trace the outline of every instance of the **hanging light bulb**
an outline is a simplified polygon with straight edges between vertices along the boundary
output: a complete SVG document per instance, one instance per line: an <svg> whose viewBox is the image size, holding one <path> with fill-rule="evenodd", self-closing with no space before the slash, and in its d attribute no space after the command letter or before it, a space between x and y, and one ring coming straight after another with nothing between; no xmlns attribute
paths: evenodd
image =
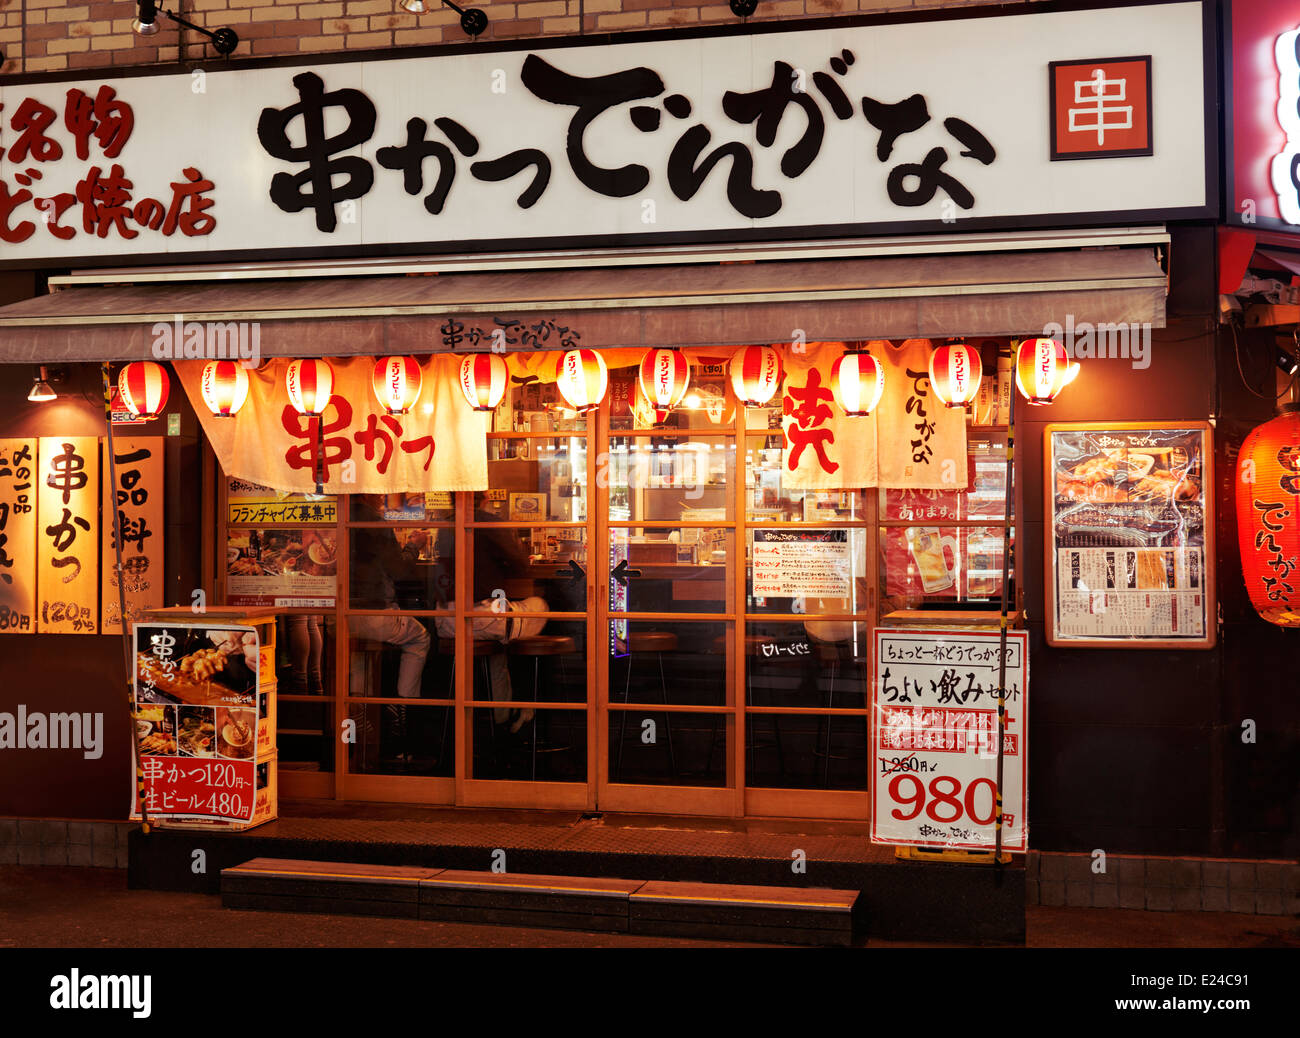
<svg viewBox="0 0 1300 1038"><path fill-rule="evenodd" d="M418 401L422 385L421 369L412 356L388 356L376 361L372 374L372 387L379 404L391 415L404 415Z"/></svg>
<svg viewBox="0 0 1300 1038"><path fill-rule="evenodd" d="M736 353L731 360L730 371L732 386L738 399L747 407L760 407L766 405L778 391L782 377L782 366L778 350L771 346L763 345L746 346Z"/></svg>
<svg viewBox="0 0 1300 1038"><path fill-rule="evenodd" d="M982 364L978 352L964 342L953 342L938 347L932 352L929 365L930 381L936 396L949 408L965 407L976 399L982 378Z"/></svg>
<svg viewBox="0 0 1300 1038"><path fill-rule="evenodd" d="M157 418L165 407L169 393L169 379L165 369L156 362L129 362L121 371L118 378L118 393L123 404L133 415L147 419Z"/></svg>
<svg viewBox="0 0 1300 1038"><path fill-rule="evenodd" d="M1069 374L1070 360L1062 344L1051 338L1024 339L1017 349L1015 372L1017 389L1030 405L1043 405L1053 402L1070 379Z"/></svg>
<svg viewBox="0 0 1300 1038"><path fill-rule="evenodd" d="M233 417L245 402L249 388L249 378L243 365L237 361L223 360L213 360L204 365L200 385L202 398L215 417Z"/></svg>
<svg viewBox="0 0 1300 1038"><path fill-rule="evenodd" d="M557 362L556 371L556 380L559 391L570 407L582 414L598 406L605 395L608 385L608 371L605 361L596 351L588 349L576 349L565 352Z"/></svg>
<svg viewBox="0 0 1300 1038"><path fill-rule="evenodd" d="M879 361L869 353L861 350L851 350L838 357L832 367L831 381L837 401L848 416L867 416L877 407L883 393L883 368Z"/></svg>
<svg viewBox="0 0 1300 1038"><path fill-rule="evenodd" d="M320 416L328 405L332 395L334 373L330 363L321 359L293 360L288 366L285 378L286 388L291 404L301 416Z"/></svg>
<svg viewBox="0 0 1300 1038"><path fill-rule="evenodd" d="M461 362L459 373L459 382L463 395L475 411L492 411L499 405L504 395L508 379L508 369L503 357L491 353L481 353L465 357Z"/></svg>

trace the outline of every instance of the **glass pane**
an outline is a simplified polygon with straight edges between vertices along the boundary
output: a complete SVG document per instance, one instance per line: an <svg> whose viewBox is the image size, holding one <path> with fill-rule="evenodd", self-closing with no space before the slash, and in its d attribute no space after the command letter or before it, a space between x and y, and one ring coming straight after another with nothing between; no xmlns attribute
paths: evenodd
<svg viewBox="0 0 1300 1038"><path fill-rule="evenodd" d="M440 658L437 635L430 632L435 622L433 618L418 618L392 612L379 615L349 616L347 622L350 635L349 654L348 694L352 696L418 698L448 698L449 678L446 672L446 660ZM449 618L439 618L445 623L455 623Z"/></svg>
<svg viewBox="0 0 1300 1038"><path fill-rule="evenodd" d="M746 693L752 706L848 709L866 709L870 655L869 628L865 621L808 620L798 622L756 621L747 624L746 651Z"/></svg>
<svg viewBox="0 0 1300 1038"><path fill-rule="evenodd" d="M880 531L880 577L882 589L882 615L897 610L965 607L972 604L996 605L1000 602L1002 565L1002 528L998 526L964 528L934 526L885 528ZM1009 561L1014 576L1013 556Z"/></svg>
<svg viewBox="0 0 1300 1038"><path fill-rule="evenodd" d="M310 702L286 699L282 696L277 704L278 716L276 750L279 768L288 770L332 772L334 768L333 709L333 701Z"/></svg>
<svg viewBox="0 0 1300 1038"><path fill-rule="evenodd" d="M512 611L499 619L482 617L469 620L475 665L475 693L481 700L508 701L584 702L586 698L586 619L573 620L537 618L523 615L526 611ZM451 618L438 618L437 625L443 651L451 653L450 638L455 626Z"/></svg>
<svg viewBox="0 0 1300 1038"><path fill-rule="evenodd" d="M868 790L868 733L867 716L803 715L748 715L746 732L749 742L746 756L747 784L752 787L810 789Z"/></svg>
<svg viewBox="0 0 1300 1038"><path fill-rule="evenodd" d="M705 527L615 527L609 529L610 559L609 609L614 612L726 612L730 584L734 534L730 529Z"/></svg>
<svg viewBox="0 0 1300 1038"><path fill-rule="evenodd" d="M958 491L926 490L880 490L881 518L889 520L927 521L964 520L975 518L1001 519L1004 513L1006 485L1005 433L992 433L978 429L969 429L968 437L967 489Z"/></svg>
<svg viewBox="0 0 1300 1038"><path fill-rule="evenodd" d="M470 777L477 779L567 782L585 782L587 778L587 716L585 711L547 709L512 711L495 708L473 709L473 752Z"/></svg>
<svg viewBox="0 0 1300 1038"><path fill-rule="evenodd" d="M472 610L491 610L497 612L586 612L587 535L585 528L507 528L479 527L471 533L474 550L472 562L473 596Z"/></svg>
<svg viewBox="0 0 1300 1038"><path fill-rule="evenodd" d="M727 702L726 637L731 625L724 622L610 621L609 702L678 705L723 705Z"/></svg>
<svg viewBox="0 0 1300 1038"><path fill-rule="evenodd" d="M721 436L682 436L668 434L651 436L611 436L607 457L601 459L599 476L608 480L610 521L725 521L731 518L732 481L734 469L734 448L732 438Z"/></svg>
<svg viewBox="0 0 1300 1038"><path fill-rule="evenodd" d="M640 391L635 367L610 372L609 404L611 429L620 431L636 428L662 427L666 430L711 430L724 429L734 424L734 406L727 401L725 364L703 364L692 362L689 385L680 405L660 420Z"/></svg>
<svg viewBox="0 0 1300 1038"><path fill-rule="evenodd" d="M724 786L727 760L727 736L731 719L728 715L641 710L633 712L611 711L609 718L609 782L654 785Z"/></svg>
<svg viewBox="0 0 1300 1038"><path fill-rule="evenodd" d="M358 609L387 609L398 608L416 610L449 609L454 601L454 530L450 528L353 528L349 531L350 553L350 605Z"/></svg>
<svg viewBox="0 0 1300 1038"><path fill-rule="evenodd" d="M862 528L846 529L787 529L752 529L747 546L747 611L805 615L855 613L865 609L870 600L867 581L866 530Z"/></svg>
<svg viewBox="0 0 1300 1038"><path fill-rule="evenodd" d="M355 522L403 521L426 521L449 522L455 519L455 507L453 493L444 492L404 493L381 495L352 495L350 499L350 519Z"/></svg>
<svg viewBox="0 0 1300 1038"><path fill-rule="evenodd" d="M351 773L435 776L453 776L455 737L452 723L454 707L411 704L351 704L348 715L356 722L356 740L348 748L348 768Z"/></svg>
<svg viewBox="0 0 1300 1038"><path fill-rule="evenodd" d="M585 438L575 436L552 439L516 438L488 440L488 491L476 493L474 498L475 522L533 521L582 522L586 520L586 489L587 463Z"/></svg>
<svg viewBox="0 0 1300 1038"><path fill-rule="evenodd" d="M819 522L858 521L863 520L867 493L861 490L816 491L783 486L783 436L778 432L771 435L746 438L746 519L751 522Z"/></svg>
<svg viewBox="0 0 1300 1038"><path fill-rule="evenodd" d="M560 394L554 382L543 384L534 382L524 385L509 381L500 405L492 414L492 432L544 432L557 431L578 432L587 428L586 416L573 411Z"/></svg>
<svg viewBox="0 0 1300 1038"><path fill-rule="evenodd" d="M231 529L227 530L226 584L226 604L234 606L273 606L334 608L337 589L337 530L333 525L320 527Z"/></svg>
<svg viewBox="0 0 1300 1038"><path fill-rule="evenodd" d="M280 615L277 620L275 671L279 695L332 695L334 690L335 623L333 614Z"/></svg>

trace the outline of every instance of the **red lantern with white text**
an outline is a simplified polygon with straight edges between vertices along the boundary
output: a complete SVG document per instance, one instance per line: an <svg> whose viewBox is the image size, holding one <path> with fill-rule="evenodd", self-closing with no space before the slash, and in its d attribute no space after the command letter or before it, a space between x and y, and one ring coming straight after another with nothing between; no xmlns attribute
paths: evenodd
<svg viewBox="0 0 1300 1038"><path fill-rule="evenodd" d="M1283 405L1278 416L1249 433L1238 454L1236 496L1239 542L1243 575L1252 604L1264 621L1284 627L1300 627L1300 545L1300 405Z"/></svg>
<svg viewBox="0 0 1300 1038"><path fill-rule="evenodd" d="M290 402L298 413L305 416L320 416L331 400L334 378L333 369L327 361L319 359L293 360L288 366L285 377L286 387Z"/></svg>
<svg viewBox="0 0 1300 1038"><path fill-rule="evenodd" d="M782 377L782 366L778 350L771 346L754 345L743 348L734 355L730 365L732 387L737 397L745 406L758 407L766 405L778 391Z"/></svg>
<svg viewBox="0 0 1300 1038"><path fill-rule="evenodd" d="M508 379L508 370L505 360L497 354L481 353L466 357L462 360L459 371L459 382L463 395L475 411L492 411L499 405L504 395Z"/></svg>
<svg viewBox="0 0 1300 1038"><path fill-rule="evenodd" d="M597 407L605 395L608 384L608 371L604 359L595 351L587 349L576 349L565 352L557 362L556 372L558 389L571 408L581 413L589 411Z"/></svg>
<svg viewBox="0 0 1300 1038"><path fill-rule="evenodd" d="M128 411L139 417L153 419L163 412L169 393L169 379L165 369L155 362L133 362L126 365L121 371L118 378L118 390L121 401Z"/></svg>
<svg viewBox="0 0 1300 1038"><path fill-rule="evenodd" d="M680 351L672 349L650 349L644 356L639 367L639 384L644 395L654 409L657 421L663 421L669 411L677 407L685 396L690 382L690 366L688 360Z"/></svg>
<svg viewBox="0 0 1300 1038"><path fill-rule="evenodd" d="M1064 387L1077 373L1077 365L1073 372L1071 363L1063 345L1055 340L1049 338L1025 339L1017 349L1015 370L1017 387L1022 396L1032 405L1043 405L1053 402Z"/></svg>
<svg viewBox="0 0 1300 1038"><path fill-rule="evenodd" d="M949 408L965 407L975 400L982 380L982 366L979 352L961 341L938 346L931 355L929 369L931 384L936 396Z"/></svg>
<svg viewBox="0 0 1300 1038"><path fill-rule="evenodd" d="M378 359L372 373L372 387L379 404L391 415L405 415L419 398L422 384L422 376L419 366L411 356L390 356Z"/></svg>
<svg viewBox="0 0 1300 1038"><path fill-rule="evenodd" d="M858 351L850 351L837 358L832 367L831 380L837 402L848 416L867 416L877 407L883 393L883 368L879 361L869 353Z"/></svg>
<svg viewBox="0 0 1300 1038"><path fill-rule="evenodd" d="M244 404L249 388L249 378L241 362L226 360L213 360L205 364L201 377L201 395L212 414L217 417L233 417Z"/></svg>

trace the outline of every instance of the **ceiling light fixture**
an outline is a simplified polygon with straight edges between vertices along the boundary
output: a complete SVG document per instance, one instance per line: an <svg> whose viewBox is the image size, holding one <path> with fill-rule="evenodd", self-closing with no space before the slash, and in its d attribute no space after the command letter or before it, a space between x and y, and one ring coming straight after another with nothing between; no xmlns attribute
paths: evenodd
<svg viewBox="0 0 1300 1038"><path fill-rule="evenodd" d="M463 9L451 0L441 0L442 3L460 15L460 24L463 31L470 37L477 37L485 31L489 23L488 17L483 10L477 8ZM404 11L417 15L430 13L434 6L427 0L398 0L398 7Z"/></svg>
<svg viewBox="0 0 1300 1038"><path fill-rule="evenodd" d="M157 15L162 15L183 26L193 30L208 38L218 55L229 56L235 50L239 42L237 34L230 28L222 28L212 31L197 25L180 16L159 7L157 0L137 0L138 14L132 23L132 30L136 35L148 37L158 33Z"/></svg>

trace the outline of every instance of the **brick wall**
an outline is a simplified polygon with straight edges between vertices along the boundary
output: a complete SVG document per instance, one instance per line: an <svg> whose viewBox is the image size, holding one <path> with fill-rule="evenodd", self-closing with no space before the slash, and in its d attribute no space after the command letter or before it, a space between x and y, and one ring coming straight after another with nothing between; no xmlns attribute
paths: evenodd
<svg viewBox="0 0 1300 1038"><path fill-rule="evenodd" d="M388 48L466 41L455 12L445 7L417 17L399 10L395 0L333 0L299 3L288 0L164 0L162 5L211 30L228 25L241 39L234 57L329 52L351 49ZM158 34L143 39L130 32L136 8L135 0L0 0L0 74L179 62L214 56L203 37L160 17ZM737 22L725 2L700 4L694 0L532 0L515 3L472 0L491 20L481 41ZM987 5L998 0L760 0L754 21Z"/></svg>

